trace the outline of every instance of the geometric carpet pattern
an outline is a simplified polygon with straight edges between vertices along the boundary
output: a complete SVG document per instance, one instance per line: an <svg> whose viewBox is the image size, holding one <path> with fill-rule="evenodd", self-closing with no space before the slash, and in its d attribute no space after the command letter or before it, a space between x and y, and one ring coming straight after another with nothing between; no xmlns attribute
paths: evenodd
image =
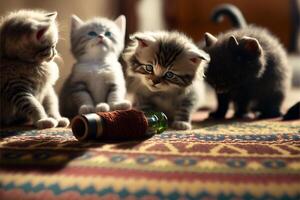
<svg viewBox="0 0 300 200"><path fill-rule="evenodd" d="M59 128L43 130L37 130L27 127L4 129L0 130L0 199L29 199L70 199L74 200L113 199L170 199L179 200L183 199L258 200L268 199L293 200L300 200L300 121L287 122L271 121L237 122L229 121L222 123L203 123L195 124L196 129L189 131L174 131L170 130L143 141L128 141L115 143L107 141L97 142L79 142L74 138L70 129Z"/></svg>

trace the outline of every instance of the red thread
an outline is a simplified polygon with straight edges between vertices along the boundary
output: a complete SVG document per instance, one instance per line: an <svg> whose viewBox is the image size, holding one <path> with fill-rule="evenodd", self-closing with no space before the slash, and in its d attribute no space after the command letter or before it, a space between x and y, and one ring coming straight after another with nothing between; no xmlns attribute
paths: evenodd
<svg viewBox="0 0 300 200"><path fill-rule="evenodd" d="M96 113L102 118L103 122L103 134L100 138L107 139L115 140L130 139L137 139L145 137L146 129L147 131L148 124L147 120L143 112L135 110L128 110L124 111L102 112Z"/></svg>

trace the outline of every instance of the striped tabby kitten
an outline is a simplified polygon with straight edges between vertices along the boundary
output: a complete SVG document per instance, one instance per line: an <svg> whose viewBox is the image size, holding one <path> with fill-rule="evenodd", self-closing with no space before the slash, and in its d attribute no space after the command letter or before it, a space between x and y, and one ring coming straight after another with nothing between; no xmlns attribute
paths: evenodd
<svg viewBox="0 0 300 200"><path fill-rule="evenodd" d="M177 32L159 32L151 32L137 33L131 36L131 42L125 51L123 56L128 65L127 69L129 90L133 93L138 108L145 110L152 110L163 111L171 121L173 128L181 130L191 129L190 119L192 112L196 110L199 104L203 102L204 94L204 84L202 78L204 61L209 61L209 55L196 47L189 38L182 34Z"/></svg>
<svg viewBox="0 0 300 200"><path fill-rule="evenodd" d="M58 68L53 59L56 55L56 44L58 40L58 30L55 20L57 12L49 13L41 11L34 11L23 10L9 14L1 20L0 29L1 42L0 51L0 89L1 93L0 98L0 125L13 125L17 123L30 121L38 128L49 128L59 126L68 126L69 120L60 116L58 105L58 101L53 86L58 78Z"/></svg>
<svg viewBox="0 0 300 200"><path fill-rule="evenodd" d="M119 56L124 47L124 43L126 19L122 14L114 22L105 18L95 18L88 21L84 22L76 16L72 17L71 43L72 47L72 52L77 61L74 65L71 74L64 85L60 96L61 110L63 114L71 118L78 114L122 109L129 109L131 106L130 102L125 100L126 90L124 77L121 64L118 61Z"/></svg>

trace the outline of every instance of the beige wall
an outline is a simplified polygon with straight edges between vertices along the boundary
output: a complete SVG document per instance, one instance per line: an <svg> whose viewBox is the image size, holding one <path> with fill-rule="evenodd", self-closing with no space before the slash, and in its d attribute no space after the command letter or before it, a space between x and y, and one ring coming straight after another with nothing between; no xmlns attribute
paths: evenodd
<svg viewBox="0 0 300 200"><path fill-rule="evenodd" d="M58 19L60 31L60 40L58 46L58 50L61 55L63 62L59 62L60 72L61 77L57 83L56 87L57 91L59 91L64 80L69 73L71 68L74 61L70 52L70 44L69 40L70 26L70 18L71 14L75 14L79 16L83 19L87 19L94 16L103 16L107 17L114 18L116 14L116 10L112 9L114 1L110 0L0 0L0 15L2 16L11 11L22 9L43 9L51 11L58 11Z"/></svg>

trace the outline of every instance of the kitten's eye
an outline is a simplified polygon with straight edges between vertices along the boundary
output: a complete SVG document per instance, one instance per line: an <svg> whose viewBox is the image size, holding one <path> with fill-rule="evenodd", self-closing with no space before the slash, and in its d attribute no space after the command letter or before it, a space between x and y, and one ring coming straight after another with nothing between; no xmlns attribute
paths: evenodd
<svg viewBox="0 0 300 200"><path fill-rule="evenodd" d="M90 36L97 36L98 34L96 32L92 31L87 34Z"/></svg>
<svg viewBox="0 0 300 200"><path fill-rule="evenodd" d="M175 74L172 72L168 71L167 73L166 71L165 77L169 79L172 79L173 78Z"/></svg>
<svg viewBox="0 0 300 200"><path fill-rule="evenodd" d="M112 33L110 31L106 31L105 34L105 36L110 37L112 36Z"/></svg>
<svg viewBox="0 0 300 200"><path fill-rule="evenodd" d="M48 50L52 48L52 46L47 46L45 47L44 47L38 50L39 53L47 51L50 51Z"/></svg>
<svg viewBox="0 0 300 200"><path fill-rule="evenodd" d="M145 67L144 67L147 72L152 73L153 71L153 66L151 65L145 65Z"/></svg>

